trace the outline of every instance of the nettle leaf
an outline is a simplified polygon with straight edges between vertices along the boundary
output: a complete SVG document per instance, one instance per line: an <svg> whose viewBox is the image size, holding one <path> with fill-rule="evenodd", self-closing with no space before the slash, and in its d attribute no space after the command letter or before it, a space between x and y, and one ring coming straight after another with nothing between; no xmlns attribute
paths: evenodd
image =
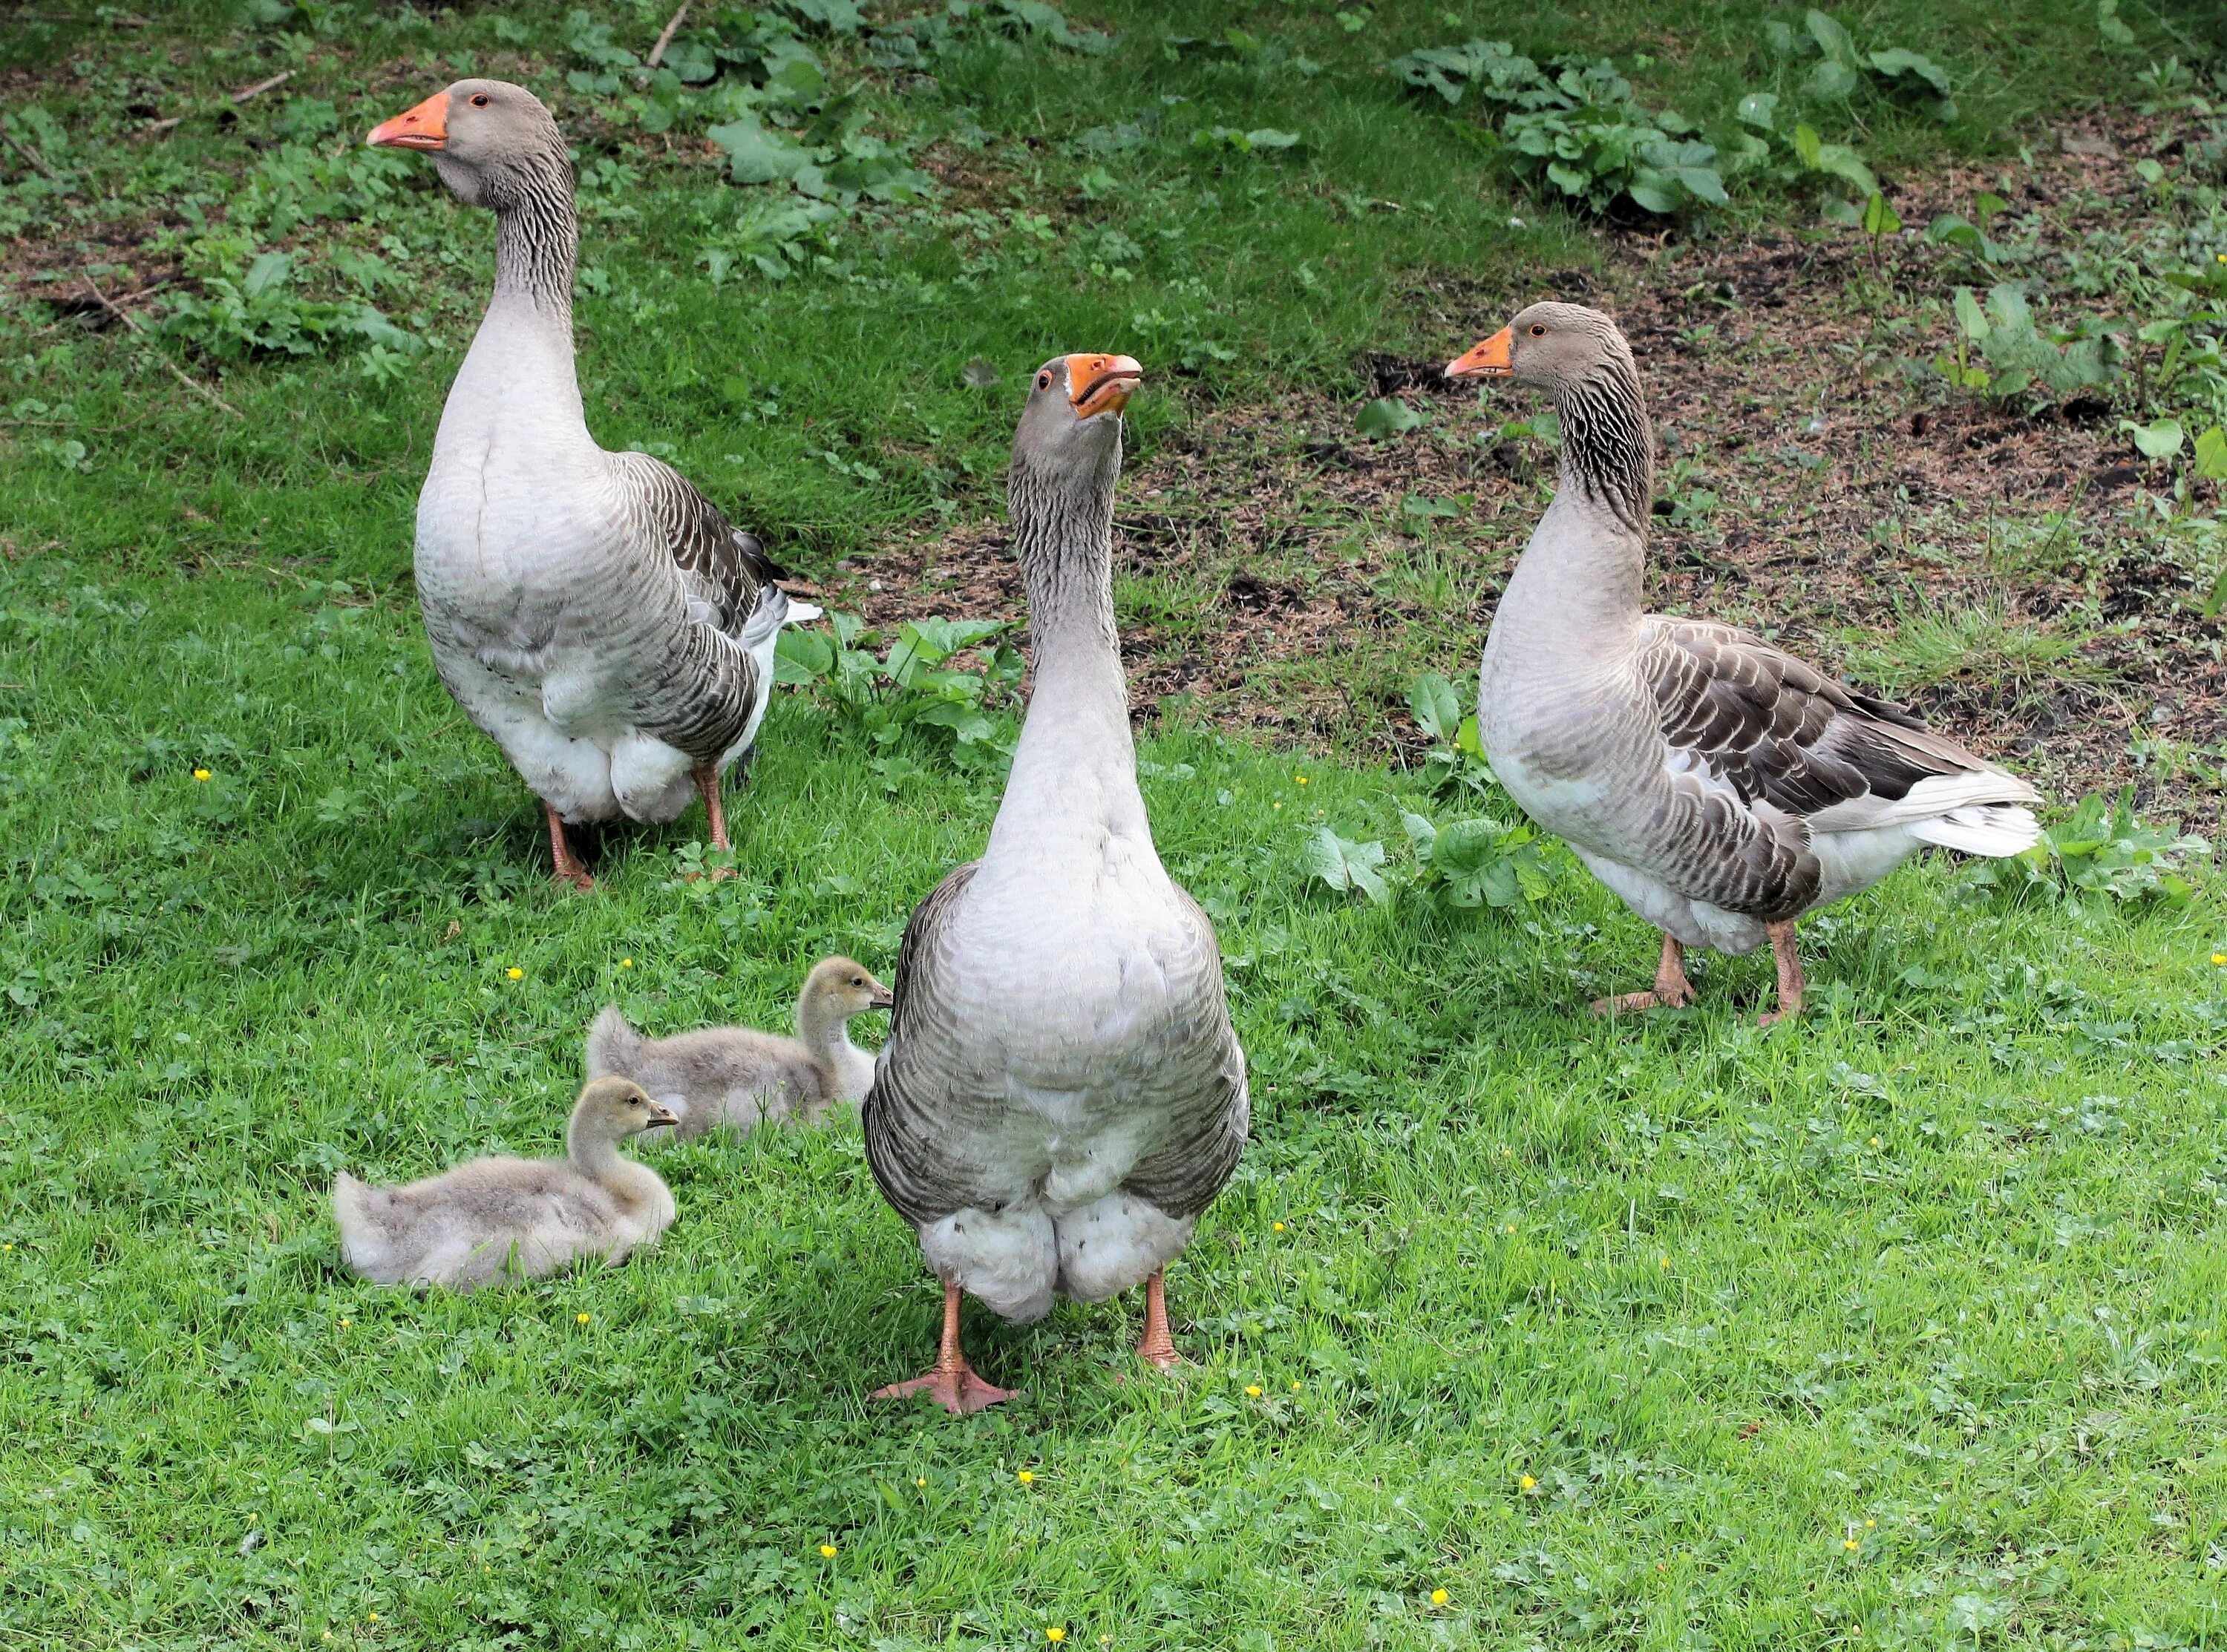
<svg viewBox="0 0 2227 1652"><path fill-rule="evenodd" d="M2227 428L2215 427L2198 435L2195 441L2193 453L2195 468L2198 475L2212 480L2227 481Z"/></svg>
<svg viewBox="0 0 2227 1652"><path fill-rule="evenodd" d="M1463 716L1458 692L1448 678L1433 672L1418 677L1411 687L1409 705L1419 727L1434 740L1452 744L1457 737Z"/></svg>
<svg viewBox="0 0 2227 1652"><path fill-rule="evenodd" d="M276 252L266 252L254 259L243 281L240 290L246 298L252 300L281 285L286 281L290 271L290 260L285 253Z"/></svg>
<svg viewBox="0 0 2227 1652"><path fill-rule="evenodd" d="M1844 101L1854 93L1859 83L1855 71L1837 59L1827 58L1815 65L1804 82L1804 88L1812 97L1828 101Z"/></svg>
<svg viewBox="0 0 2227 1652"><path fill-rule="evenodd" d="M1380 871L1387 855L1382 841L1358 843L1343 839L1332 829L1324 826L1309 839L1304 858L1309 872L1337 892L1359 891L1375 905L1389 901L1392 889Z"/></svg>
<svg viewBox="0 0 2227 1652"><path fill-rule="evenodd" d="M816 155L786 135L768 129L750 114L710 129L705 136L728 154L731 177L737 183L754 184L794 181L803 169L813 164Z"/></svg>
<svg viewBox="0 0 2227 1652"><path fill-rule="evenodd" d="M1356 430L1362 436L1373 440L1394 437L1428 424L1428 416L1396 398L1384 398L1371 402L1362 409L1356 419Z"/></svg>
<svg viewBox="0 0 2227 1652"><path fill-rule="evenodd" d="M1764 132L1774 131L1778 98L1777 94L1766 92L1751 92L1742 98L1736 108L1736 118L1743 123Z"/></svg>
<svg viewBox="0 0 2227 1652"><path fill-rule="evenodd" d="M1992 332L1991 323L1969 287L1959 287L1955 291L1954 308L1961 332L1966 339L1975 342L1984 342Z"/></svg>
<svg viewBox="0 0 2227 1652"><path fill-rule="evenodd" d="M1890 80L1914 79L1922 82L1941 98L1947 99L1951 93L1951 82L1945 70L1921 54L1899 48L1870 53L1868 61L1876 72Z"/></svg>

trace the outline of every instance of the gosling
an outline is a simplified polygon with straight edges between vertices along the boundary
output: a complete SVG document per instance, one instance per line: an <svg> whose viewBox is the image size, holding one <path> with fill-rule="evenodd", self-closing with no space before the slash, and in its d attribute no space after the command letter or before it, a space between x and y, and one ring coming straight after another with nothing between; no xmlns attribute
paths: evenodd
<svg viewBox="0 0 2227 1652"><path fill-rule="evenodd" d="M376 1285L441 1285L465 1292L501 1281L546 1275L589 1255L616 1266L638 1247L653 1246L675 1216L675 1203L664 1181L652 1169L619 1155L618 1144L654 1126L674 1125L679 1119L632 1081L600 1077L582 1089L570 1119L565 1159L537 1160L488 1156L402 1187L374 1188L341 1171L331 1196L346 1265Z"/></svg>
<svg viewBox="0 0 2227 1652"><path fill-rule="evenodd" d="M584 1043L586 1071L592 1079L612 1074L636 1081L680 1117L679 1139L692 1140L722 1125L746 1132L769 1122L817 1123L834 1100L862 1100L874 1077L874 1056L851 1043L847 1023L859 1014L892 1005L891 992L855 960L836 955L822 960L810 972L798 997L795 1039L742 1027L710 1028L658 1039L644 1038L613 1005L599 1012Z"/></svg>

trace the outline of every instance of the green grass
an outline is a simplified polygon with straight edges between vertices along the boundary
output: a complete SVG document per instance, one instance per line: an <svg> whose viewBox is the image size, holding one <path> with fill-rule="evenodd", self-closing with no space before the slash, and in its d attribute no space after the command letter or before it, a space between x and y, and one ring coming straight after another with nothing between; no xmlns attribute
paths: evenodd
<svg viewBox="0 0 2227 1652"><path fill-rule="evenodd" d="M246 415L218 414L118 332L82 335L22 271L0 320L5 412L0 475L0 1647L969 1648L1126 1649L2217 1647L2227 1636L2224 971L2217 903L2084 918L1971 901L1931 862L1809 925L1812 1011L1798 1027L1758 1031L1768 960L1702 960L1698 1011L1608 1026L1581 1005L1645 978L1652 936L1567 863L1547 899L1512 916L1336 904L1301 871L1311 826L1399 844L1403 776L1166 726L1143 746L1162 853L1218 919L1256 1096L1254 1145L1171 1284L1187 1373L1164 1383L1133 1369L1134 1304L1061 1310L1028 1330L969 1320L978 1362L1023 1399L967 1423L862 1399L928 1358L936 1305L911 1239L872 1190L853 1126L658 1151L682 1211L663 1248L629 1265L463 1300L375 1292L341 1274L323 1195L335 1168L403 1177L480 1151L554 1149L589 1014L611 998L657 1031L718 1019L779 1022L809 960L839 948L885 969L910 904L983 841L995 795L938 768L886 796L849 724L785 694L734 814L743 876L686 882L699 819L609 839L592 898L552 892L532 801L437 686L407 587L410 514L433 419L485 280L489 229L400 167L394 192L285 235L306 269L399 235L391 308L438 342L400 380L367 379L353 354L224 361L163 346ZM877 84L877 129L924 137L979 124L962 201L848 220L825 263L783 284L708 284L693 257L739 192L572 102L566 117L636 182L595 197L584 257L610 277L581 308L591 419L606 442L655 441L806 568L928 521L989 510L1020 373L1056 348L1134 348L1155 367L1214 345L1145 406L1139 441L1171 440L1199 405L1351 374L1360 348L1433 352L1592 250L1586 227L1535 211L1368 69L1398 49L1475 33L1662 59L1648 91L1699 116L1771 73L1750 43L1763 8L1618 4L1543 14L1388 7L1351 37L1328 15L1108 5L1126 42L1105 59L1039 51L951 67L942 92ZM72 143L48 153L73 194L33 182L0 145L1 202L56 271L118 260L107 228L224 207L280 109L251 103L233 136L196 116L167 147L126 137L134 99L247 83L288 64L355 130L498 50L471 9L408 27L338 9L303 42L167 16L146 30L41 24L9 39ZM1974 86L1948 133L1874 111L1877 158L1995 150L2126 80L2081 6L1995 3L1867 7L1864 33L1939 55ZM1126 155L1116 196L1086 201L1065 137L1180 96L1171 123L1303 130L1306 157L1215 168L1158 143ZM1153 55L1156 37L1235 24L1290 39L1327 67L1311 80ZM1091 238L1114 224L1152 252L1125 285L1091 271ZM520 71L558 80L552 9L528 7ZM973 234L960 209L1046 214L1052 233ZM1445 576L1420 547L1401 590L1438 602ZM81 439L90 471L35 445Z"/></svg>

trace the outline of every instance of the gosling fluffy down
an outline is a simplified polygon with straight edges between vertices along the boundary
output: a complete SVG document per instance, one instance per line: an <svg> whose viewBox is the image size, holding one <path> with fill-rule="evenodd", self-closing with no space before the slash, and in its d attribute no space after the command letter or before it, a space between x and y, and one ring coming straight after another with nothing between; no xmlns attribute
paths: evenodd
<svg viewBox="0 0 2227 1652"><path fill-rule="evenodd" d="M817 1123L834 1100L861 1100L874 1077L874 1056L850 1043L847 1024L858 1015L891 1005L890 992L861 965L845 956L833 956L814 966L800 992L796 1011L797 1036L794 1039L744 1027L709 1028L661 1038L646 1038L629 1024L616 1005L607 1006L591 1024L585 1043L585 1068L590 1078L613 1075L632 1079L680 1117L680 1139L692 1139L721 1125L746 1132L769 1122Z"/></svg>
<svg viewBox="0 0 2227 1652"><path fill-rule="evenodd" d="M443 1285L459 1291L552 1272L583 1257L599 1256L616 1266L637 1247L654 1244L675 1216L674 1202L664 1181L651 1169L619 1155L618 1144L654 1126L675 1124L675 1116L629 1081L606 1077L583 1088L570 1119L565 1159L477 1158L435 1177L398 1187L373 1187L343 1172L336 1177L331 1196L345 1262L352 1271L378 1285Z"/></svg>

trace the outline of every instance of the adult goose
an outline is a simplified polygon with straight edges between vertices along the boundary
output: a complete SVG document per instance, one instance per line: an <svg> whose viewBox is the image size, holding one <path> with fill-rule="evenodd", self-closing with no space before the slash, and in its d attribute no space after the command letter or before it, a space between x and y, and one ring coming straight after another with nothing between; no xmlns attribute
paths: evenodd
<svg viewBox="0 0 2227 1652"><path fill-rule="evenodd" d="M1928 729L1906 708L1850 689L1768 643L1726 624L1643 613L1640 601L1653 480L1653 437L1628 342L1610 317L1582 306L1543 302L1447 366L1451 377L1507 377L1549 396L1561 424L1558 491L1509 580L1490 632L1480 678L1479 733L1497 779L1537 823L1563 838L1597 877L1665 935L1654 989L1596 1001L1598 1013L1685 1005L1692 998L1682 949L1692 945L1743 954L1770 940L1777 965L1779 1009L1761 1020L1799 1014L1804 991L1795 927L1801 914L1870 886L1925 843L2000 858L2037 842L2033 787Z"/></svg>
<svg viewBox="0 0 2227 1652"><path fill-rule="evenodd" d="M1094 1302L1144 1281L1148 1290L1139 1357L1163 1368L1177 1363L1161 1275L1236 1165L1249 1117L1245 1063L1227 1012L1216 937L1201 907L1162 869L1139 790L1111 594L1111 519L1122 449L1121 412L1142 371L1129 357L1075 354L1042 367L1019 423L1007 481L1011 521L1026 588L1034 657L1034 686L1006 788L983 858L953 871L914 912L897 958L891 1031L861 1113L868 1161L886 1198L916 1229L928 1264L944 1285L940 1356L924 1376L877 1391L877 1400L923 1393L961 1415L1011 1397L970 1369L959 1336L962 1292L1015 1323L1040 1319L1056 1293Z"/></svg>
<svg viewBox="0 0 2227 1652"><path fill-rule="evenodd" d="M714 847L731 849L720 795L721 774L751 749L769 698L775 643L782 623L817 616L783 595L763 550L671 467L646 453L603 451L587 431L575 367L571 297L578 230L566 146L548 110L522 86L467 79L371 131L369 144L430 151L441 179L461 201L494 210L498 231L495 295L446 401L416 518L415 578L435 662L450 692L543 801L557 877L584 890L592 881L567 844L565 822L672 820L700 792Z"/></svg>

